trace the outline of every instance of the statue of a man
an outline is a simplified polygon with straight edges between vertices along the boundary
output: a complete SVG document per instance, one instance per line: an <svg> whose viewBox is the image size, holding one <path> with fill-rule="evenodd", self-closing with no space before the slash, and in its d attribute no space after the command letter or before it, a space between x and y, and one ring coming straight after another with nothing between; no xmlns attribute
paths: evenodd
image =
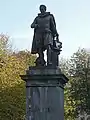
<svg viewBox="0 0 90 120"><path fill-rule="evenodd" d="M31 53L34 54L38 53L39 55L39 56L36 61L37 66L38 65L45 66L44 53L43 53L46 49L47 51L47 63L48 67L50 65L51 67L52 63L52 50L54 42L53 41L55 37L58 37L58 33L57 33L55 20L53 15L51 14L49 13L51 12L46 12L46 6L44 5L40 5L40 10L41 14L40 12L37 17L36 17L31 25L31 28L34 28L34 34L32 46Z"/></svg>

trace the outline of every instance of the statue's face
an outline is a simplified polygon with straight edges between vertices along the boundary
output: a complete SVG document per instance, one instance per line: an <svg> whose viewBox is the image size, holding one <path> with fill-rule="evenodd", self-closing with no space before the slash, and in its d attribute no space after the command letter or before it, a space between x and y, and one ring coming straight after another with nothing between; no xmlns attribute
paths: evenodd
<svg viewBox="0 0 90 120"><path fill-rule="evenodd" d="M47 12L46 11L46 8L43 6L40 7L40 12L43 13Z"/></svg>

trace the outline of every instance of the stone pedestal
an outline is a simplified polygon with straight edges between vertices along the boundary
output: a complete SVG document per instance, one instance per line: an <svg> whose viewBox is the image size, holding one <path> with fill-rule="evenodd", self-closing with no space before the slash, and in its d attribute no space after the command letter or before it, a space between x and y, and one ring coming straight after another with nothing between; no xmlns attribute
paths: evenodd
<svg viewBox="0 0 90 120"><path fill-rule="evenodd" d="M21 75L21 77L26 83L26 120L64 120L64 85L68 82L68 78L63 74L62 74L60 69L59 68L55 68L41 67L40 68L34 67L30 67L29 70L26 71L26 75Z"/></svg>

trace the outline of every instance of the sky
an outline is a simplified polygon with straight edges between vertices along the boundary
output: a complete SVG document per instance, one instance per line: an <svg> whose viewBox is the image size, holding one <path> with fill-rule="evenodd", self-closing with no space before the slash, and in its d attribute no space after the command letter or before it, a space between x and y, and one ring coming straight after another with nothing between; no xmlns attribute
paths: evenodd
<svg viewBox="0 0 90 120"><path fill-rule="evenodd" d="M45 4L47 7L47 11L51 12L54 15L56 23L58 34L59 32L59 37L63 47L62 49L61 56L68 58L69 57L75 52L77 51L79 47L81 48L85 48L89 49L90 47L90 0L0 0L0 33L3 33L9 36L10 36L10 40L12 45L13 45L13 49L18 50L27 50L25 49L31 50L31 46L33 37L33 29L30 28L30 26L34 19L37 15L39 12L39 5L41 4Z"/></svg>

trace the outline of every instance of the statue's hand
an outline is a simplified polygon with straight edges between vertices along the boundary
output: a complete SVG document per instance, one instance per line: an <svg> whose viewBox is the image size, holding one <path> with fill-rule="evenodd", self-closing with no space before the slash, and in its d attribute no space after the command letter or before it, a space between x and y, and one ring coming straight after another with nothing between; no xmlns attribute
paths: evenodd
<svg viewBox="0 0 90 120"><path fill-rule="evenodd" d="M59 34L58 33L56 34L55 35L57 42L59 42Z"/></svg>
<svg viewBox="0 0 90 120"><path fill-rule="evenodd" d="M35 24L35 28L39 28L39 25L37 24Z"/></svg>
<svg viewBox="0 0 90 120"><path fill-rule="evenodd" d="M58 32L56 35L57 39L59 36Z"/></svg>
<svg viewBox="0 0 90 120"><path fill-rule="evenodd" d="M59 34L57 33L53 35L55 36L53 37L59 37Z"/></svg>
<svg viewBox="0 0 90 120"><path fill-rule="evenodd" d="M31 28L35 28L35 29L39 27L39 25L37 24L33 24L32 22L31 27Z"/></svg>

